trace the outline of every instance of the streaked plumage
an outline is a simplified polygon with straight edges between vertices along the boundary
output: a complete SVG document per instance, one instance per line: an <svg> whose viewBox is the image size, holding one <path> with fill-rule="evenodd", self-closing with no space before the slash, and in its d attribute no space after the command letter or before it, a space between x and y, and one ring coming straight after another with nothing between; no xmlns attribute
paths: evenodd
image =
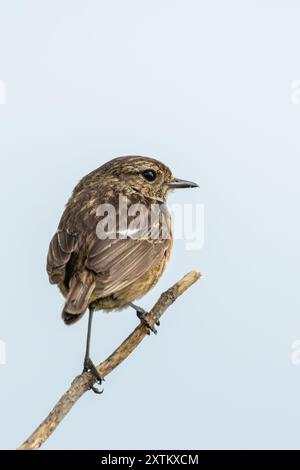
<svg viewBox="0 0 300 470"><path fill-rule="evenodd" d="M62 317L66 324L72 324L81 318L89 307L88 329L83 371L92 371L100 384L102 379L90 356L90 343L93 312L100 309L104 310L119 309L131 304L136 311L140 319L150 330L156 330L147 321L143 309L131 303L136 299L141 297L151 289L162 275L172 248L171 219L165 204L168 191L173 188L196 187L195 183L173 178L170 169L160 162L152 158L133 156L116 158L85 176L76 186L62 216L57 230L50 243L47 260L47 270L50 282L57 285L65 298L65 302ZM99 236L98 231L99 223L104 220L105 212L98 212L99 207L103 209L108 203L117 215L115 227L111 232L116 234L114 239ZM128 198L128 214L126 211L126 227L123 226L119 201L120 196ZM140 208L140 223L132 227L131 222L135 222L135 214L130 212L130 208L134 208L137 203ZM152 218L153 209L156 209L157 218ZM94 392L101 393L96 387L92 386ZM143 229L145 221L147 228Z"/></svg>
<svg viewBox="0 0 300 470"><path fill-rule="evenodd" d="M79 319L91 303L97 309L107 310L124 307L134 300L141 297L157 282L163 271L170 254L172 244L171 235L168 239L158 238L121 238L101 240L96 236L96 228L99 218L96 214L98 204L111 203L117 208L119 195L127 196L131 204L142 203L147 207L150 215L151 204L157 204L161 211L161 215L167 219L170 229L170 218L165 205L165 201L168 188L164 186L164 182L170 182L172 178L171 171L159 161L145 157L122 157L111 161L84 177L75 188L62 216L58 229L51 241L47 261L47 270L50 282L58 285L66 300L63 315L64 321L69 324ZM161 184L148 183L141 177L141 173L149 168L154 169L161 179Z"/></svg>

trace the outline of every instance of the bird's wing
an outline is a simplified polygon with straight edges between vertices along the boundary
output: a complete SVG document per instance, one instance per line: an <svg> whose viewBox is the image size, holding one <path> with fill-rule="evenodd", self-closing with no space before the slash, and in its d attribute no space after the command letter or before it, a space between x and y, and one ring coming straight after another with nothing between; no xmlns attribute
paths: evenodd
<svg viewBox="0 0 300 470"><path fill-rule="evenodd" d="M68 291L64 310L66 314L77 315L82 314L87 307L90 297L103 297L115 293L131 284L159 262L165 254L170 244L170 238L161 237L159 230L161 219L154 224L148 223L146 232L142 229L132 230L129 219L128 221L129 229L124 231L117 228L113 239L108 238L102 239L98 237L96 224L99 219L96 215L95 210L90 211L90 204L81 201L80 206L68 206L63 215L59 227L50 244L47 261L47 271L51 283L59 284L67 281ZM166 215L162 206L160 214L165 220ZM150 212L148 209L143 216L148 220ZM72 263L77 257L76 268ZM144 227L144 221L141 219L141 226ZM156 235L153 240L153 233Z"/></svg>
<svg viewBox="0 0 300 470"><path fill-rule="evenodd" d="M99 233L93 237L87 250L87 258L85 262L85 267L96 274L96 286L93 295L99 297L103 297L115 293L131 284L159 262L165 254L170 244L169 221L169 216L165 204L155 204L156 213L156 217L153 217L153 204L149 201L144 201L143 210L138 209L139 216L135 213L131 215L128 209L128 218L126 215L126 227L122 228L122 215L118 206L116 227L114 227L113 238L107 238L103 239L99 238ZM163 236L163 227L168 229Z"/></svg>
<svg viewBox="0 0 300 470"><path fill-rule="evenodd" d="M109 295L115 293L129 285L135 281L160 261L164 255L169 245L169 239L161 240L135 239L127 238L129 239L99 240L95 240L90 250L86 263L86 267L97 274L97 278L95 294L100 297Z"/></svg>
<svg viewBox="0 0 300 470"><path fill-rule="evenodd" d="M65 229L59 228L53 237L50 243L47 259L47 271L49 279L52 284L58 284L64 280L65 274L66 266L70 259L72 254L76 250L77 244L77 237L69 232Z"/></svg>

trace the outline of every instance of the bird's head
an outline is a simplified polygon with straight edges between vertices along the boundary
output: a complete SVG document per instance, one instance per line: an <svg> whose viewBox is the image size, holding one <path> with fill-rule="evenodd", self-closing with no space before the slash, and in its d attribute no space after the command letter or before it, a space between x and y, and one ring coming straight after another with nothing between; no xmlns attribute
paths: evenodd
<svg viewBox="0 0 300 470"><path fill-rule="evenodd" d="M144 196L159 200L165 201L167 195L170 190L178 188L188 188L199 187L196 183L189 181L174 178L171 171L166 165L159 161L152 158L139 156L127 156L113 159L105 164L93 173L111 181L111 183L121 190L126 188L127 192L138 193Z"/></svg>

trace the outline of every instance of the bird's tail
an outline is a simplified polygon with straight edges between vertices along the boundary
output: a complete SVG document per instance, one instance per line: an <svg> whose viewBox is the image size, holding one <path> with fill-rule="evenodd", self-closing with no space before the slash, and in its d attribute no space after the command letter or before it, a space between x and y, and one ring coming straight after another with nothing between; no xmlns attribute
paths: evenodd
<svg viewBox="0 0 300 470"><path fill-rule="evenodd" d="M90 302L91 295L95 288L96 283L95 280L95 275L90 271L85 270L85 271L73 275L70 281L70 286L62 314L62 318L65 323L69 325L76 322L82 317L86 310Z"/></svg>

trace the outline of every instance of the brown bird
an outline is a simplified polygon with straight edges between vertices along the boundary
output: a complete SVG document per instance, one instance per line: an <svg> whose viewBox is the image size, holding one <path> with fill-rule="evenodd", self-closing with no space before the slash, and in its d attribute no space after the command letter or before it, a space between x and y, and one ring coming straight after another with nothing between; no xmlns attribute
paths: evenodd
<svg viewBox="0 0 300 470"><path fill-rule="evenodd" d="M66 299L62 315L64 322L69 325L79 320L89 308L89 317L84 369L92 371L101 384L101 377L90 357L90 344L92 320L94 311L120 309L127 306L133 307L141 321L146 323L149 329L153 329L144 318L146 311L131 302L146 294L156 283L162 275L171 251L172 244L171 219L165 204L168 192L175 188L187 188L198 187L195 183L174 178L169 168L153 158L137 156L129 156L114 159L83 177L74 189L61 218L58 228L50 243L47 261L47 270L50 282L57 285ZM124 209L124 200L128 206ZM92 387L95 392L99 392L96 388Z"/></svg>

